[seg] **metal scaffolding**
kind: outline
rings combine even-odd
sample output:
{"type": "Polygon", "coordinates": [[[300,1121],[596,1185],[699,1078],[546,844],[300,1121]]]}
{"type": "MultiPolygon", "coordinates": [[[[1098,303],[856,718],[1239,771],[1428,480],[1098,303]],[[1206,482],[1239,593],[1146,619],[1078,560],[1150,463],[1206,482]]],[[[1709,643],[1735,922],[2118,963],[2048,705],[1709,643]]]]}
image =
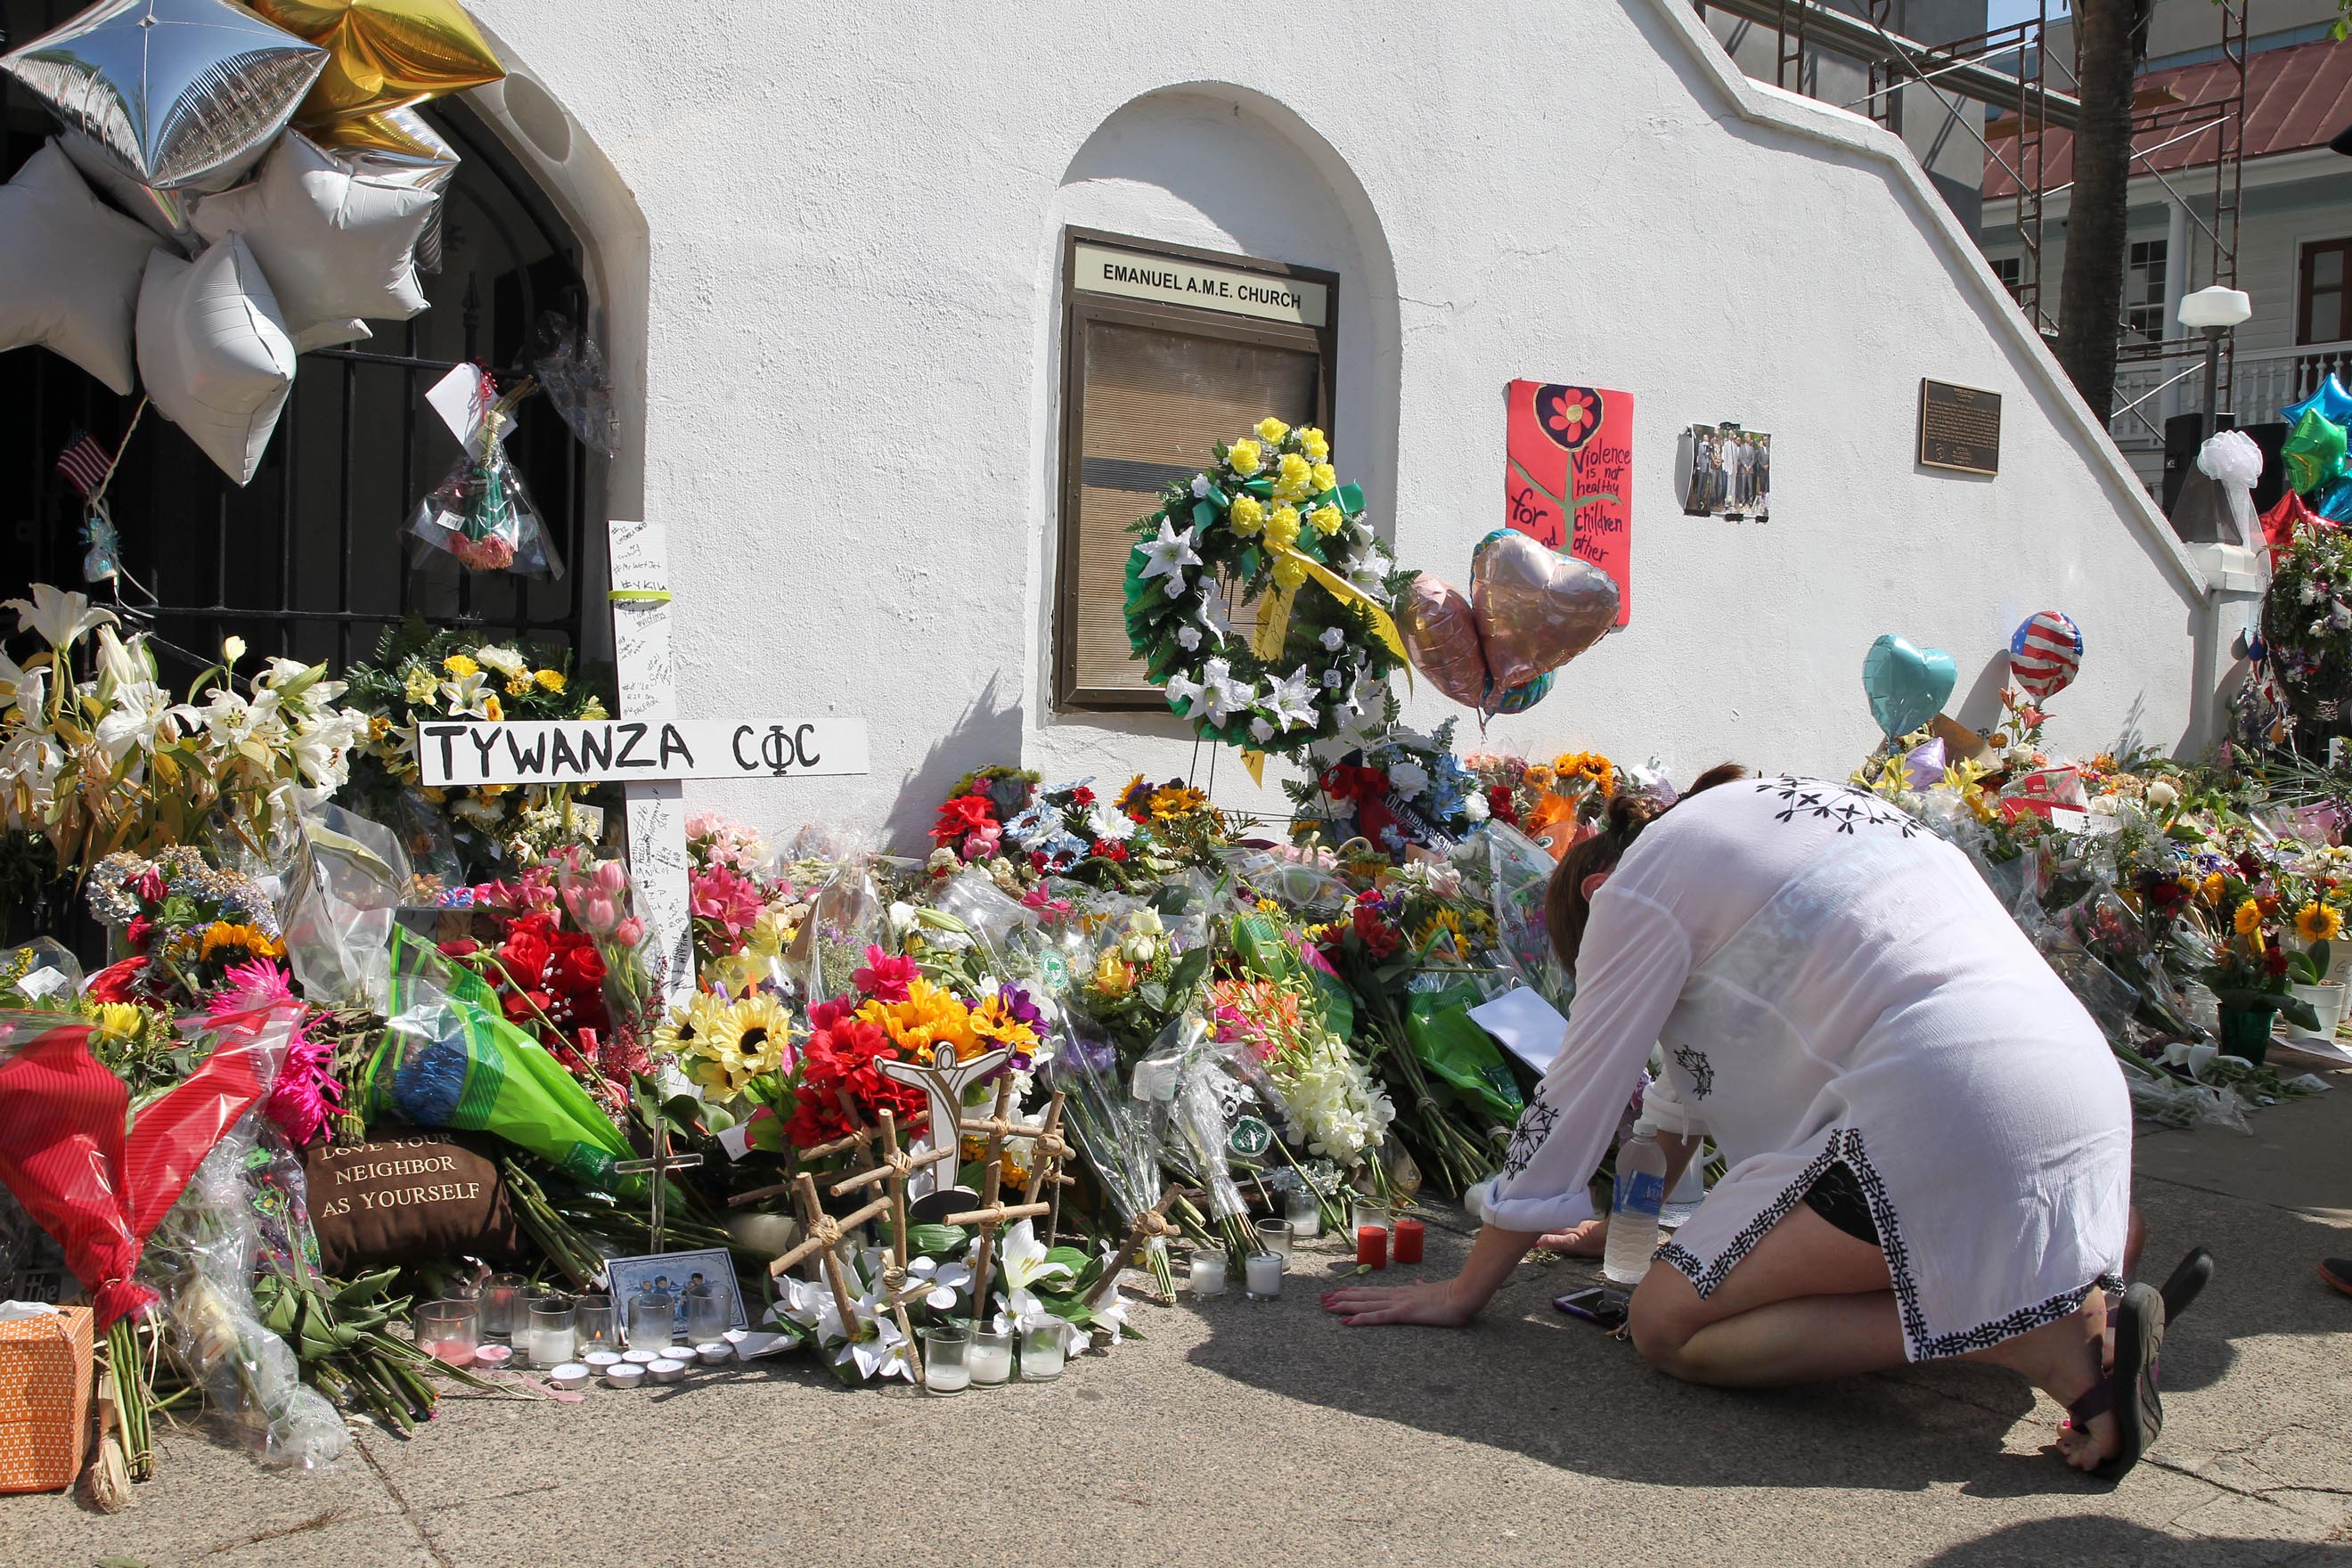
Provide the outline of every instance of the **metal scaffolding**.
{"type": "MultiPolygon", "coordinates": [[[[2011,290],[2029,320],[2045,334],[2054,331],[2054,279],[2044,279],[2045,203],[2072,185],[2048,184],[2048,132],[2074,131],[2081,116],[2076,58],[2054,61],[2044,46],[2053,0],[2038,0],[2035,16],[1968,37],[1929,44],[1895,32],[1895,0],[1853,0],[1853,9],[1834,8],[1822,0],[1695,0],[1701,14],[1717,10],[1772,32],[1774,83],[1786,89],[1819,97],[1819,60],[1823,55],[1856,63],[1867,72],[1867,92],[1844,105],[1899,131],[1900,109],[1923,101],[1943,123],[1908,128],[1942,133],[1955,124],[1981,147],[1989,166],[2004,170],[2016,187],[2013,211],[1995,239],[2013,229],[2021,252],[2011,290]],[[1910,86],[1932,87],[1934,91],[1900,96],[1910,86]]],[[[2151,174],[2204,236],[2210,281],[2234,288],[2246,95],[2247,0],[2215,0],[2228,92],[2217,100],[2190,105],[2162,90],[2137,93],[2131,122],[2134,174],[2151,174]],[[2149,161],[2154,153],[2213,132],[2210,157],[2185,168],[2159,172],[2149,161]],[[2211,220],[2199,215],[2189,195],[2210,174],[2211,220]]],[[[2121,360],[2138,363],[2200,350],[2190,341],[2132,342],[2125,321],[2117,321],[2121,360]]],[[[2185,256],[2168,258],[2168,266],[2187,266],[2185,256]]]]}

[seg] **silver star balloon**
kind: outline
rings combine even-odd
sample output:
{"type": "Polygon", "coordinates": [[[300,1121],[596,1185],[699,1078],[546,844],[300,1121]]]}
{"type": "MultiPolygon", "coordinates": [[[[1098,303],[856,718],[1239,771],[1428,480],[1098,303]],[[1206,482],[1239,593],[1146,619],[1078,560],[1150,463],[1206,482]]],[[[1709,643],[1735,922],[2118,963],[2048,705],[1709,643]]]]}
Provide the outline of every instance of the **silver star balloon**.
{"type": "Polygon", "coordinates": [[[251,165],[278,136],[328,61],[328,51],[270,24],[229,0],[103,0],[59,26],[0,58],[0,68],[41,99],[69,130],[81,132],[126,179],[158,191],[223,183],[251,165]]]}

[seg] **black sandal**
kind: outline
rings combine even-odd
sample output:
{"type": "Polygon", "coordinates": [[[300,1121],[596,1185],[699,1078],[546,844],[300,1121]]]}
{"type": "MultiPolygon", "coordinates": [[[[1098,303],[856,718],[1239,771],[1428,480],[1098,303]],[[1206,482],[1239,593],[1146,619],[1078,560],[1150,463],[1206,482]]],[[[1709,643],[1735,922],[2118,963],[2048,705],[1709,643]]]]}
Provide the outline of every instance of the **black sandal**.
{"type": "Polygon", "coordinates": [[[2108,1377],[2067,1407],[2070,1427],[2087,1436],[2092,1419],[2111,1414],[2117,1424],[2119,1444],[2116,1454],[2088,1473],[2102,1479],[2116,1479],[2127,1473],[2160,1435],[2164,1419],[2158,1386],[2159,1355],[2167,1321],[2164,1300],[2157,1289],[2144,1284],[2129,1285],[2115,1315],[2116,1353],[2108,1377]]]}
{"type": "Polygon", "coordinates": [[[2215,1268],[2213,1257],[2206,1247],[2199,1245],[2186,1253],[2159,1289],[2165,1310],[2167,1325],[2177,1321],[2211,1280],[2215,1268]]]}

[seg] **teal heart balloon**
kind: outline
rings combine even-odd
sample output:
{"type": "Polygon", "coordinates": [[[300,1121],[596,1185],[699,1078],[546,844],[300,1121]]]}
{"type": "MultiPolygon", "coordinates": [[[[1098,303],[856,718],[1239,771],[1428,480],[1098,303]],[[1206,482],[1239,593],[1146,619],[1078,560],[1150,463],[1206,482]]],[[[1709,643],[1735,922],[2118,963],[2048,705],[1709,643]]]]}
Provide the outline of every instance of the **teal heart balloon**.
{"type": "Polygon", "coordinates": [[[1957,668],[1951,655],[1942,649],[1919,647],[1900,636],[1885,634],[1875,640],[1866,654],[1862,680],[1874,719],[1890,740],[1922,728],[1942,710],[1956,687],[1957,668]]]}

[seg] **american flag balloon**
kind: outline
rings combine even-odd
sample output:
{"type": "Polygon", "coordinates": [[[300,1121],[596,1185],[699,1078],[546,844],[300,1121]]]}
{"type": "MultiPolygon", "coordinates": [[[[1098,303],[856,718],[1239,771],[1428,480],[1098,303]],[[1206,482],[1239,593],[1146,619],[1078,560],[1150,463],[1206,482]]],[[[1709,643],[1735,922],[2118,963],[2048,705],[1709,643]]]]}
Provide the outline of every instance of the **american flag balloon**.
{"type": "Polygon", "coordinates": [[[2019,686],[2037,700],[2046,700],[2072,682],[2078,669],[2084,646],[2082,635],[2076,625],[2063,613],[2042,610],[2025,619],[2013,633],[2010,647],[2011,670],[2019,686]]]}

